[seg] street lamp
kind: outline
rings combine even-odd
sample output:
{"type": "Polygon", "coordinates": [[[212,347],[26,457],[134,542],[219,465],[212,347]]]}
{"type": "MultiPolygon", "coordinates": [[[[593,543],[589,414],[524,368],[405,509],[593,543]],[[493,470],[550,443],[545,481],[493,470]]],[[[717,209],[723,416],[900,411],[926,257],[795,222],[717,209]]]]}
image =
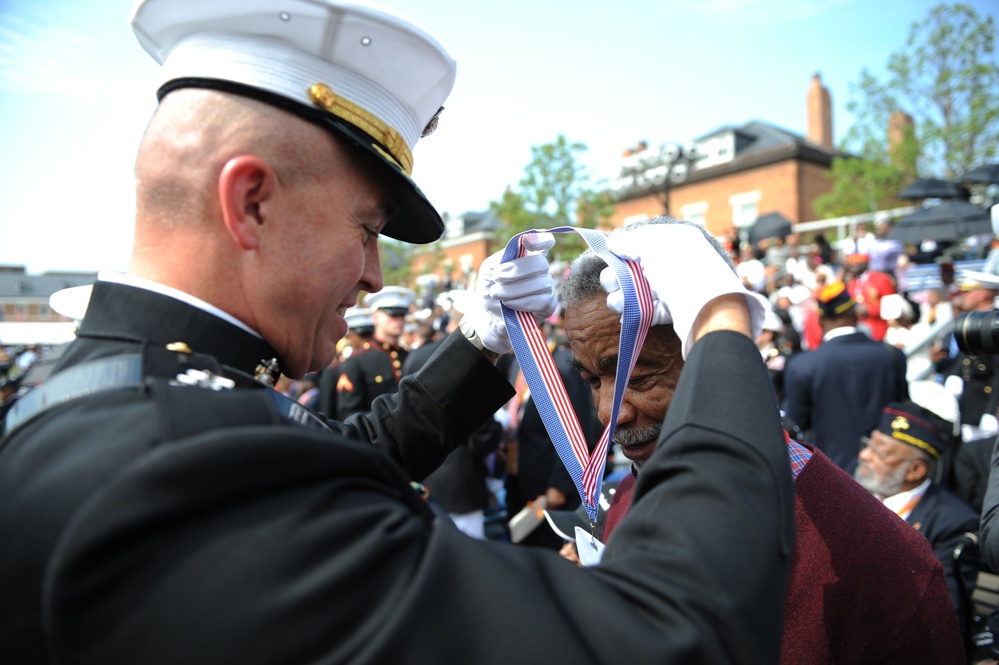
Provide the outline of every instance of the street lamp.
{"type": "Polygon", "coordinates": [[[694,150],[689,148],[686,149],[678,144],[665,144],[660,152],[663,164],[666,168],[666,175],[663,179],[662,187],[664,212],[667,216],[671,216],[670,207],[670,192],[671,186],[681,184],[687,179],[689,172],[696,160],[696,154],[694,150]]]}
{"type": "Polygon", "coordinates": [[[669,196],[671,186],[684,182],[698,157],[692,148],[685,148],[675,143],[667,143],[658,150],[650,149],[644,141],[639,143],[638,147],[625,152],[618,177],[611,184],[611,196],[614,201],[662,191],[663,197],[662,201],[666,214],[670,213],[669,196]]]}

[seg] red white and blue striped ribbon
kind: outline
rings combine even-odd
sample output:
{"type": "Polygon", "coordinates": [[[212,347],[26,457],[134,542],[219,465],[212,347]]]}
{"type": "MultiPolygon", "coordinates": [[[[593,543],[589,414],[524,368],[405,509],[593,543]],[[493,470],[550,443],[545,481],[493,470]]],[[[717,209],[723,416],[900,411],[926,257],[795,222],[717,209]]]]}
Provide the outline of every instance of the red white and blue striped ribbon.
{"type": "Polygon", "coordinates": [[[600,492],[609,444],[613,437],[624,392],[653,317],[653,300],[651,290],[638,263],[622,259],[605,249],[608,232],[572,227],[558,227],[553,229],[529,231],[517,235],[510,240],[502,258],[503,263],[528,254],[521,240],[525,233],[543,232],[558,233],[575,232],[585,240],[593,251],[615,271],[624,296],[624,308],[611,416],[601,437],[591,454],[544,336],[533,314],[514,310],[503,305],[504,320],[515,353],[547,431],[561,459],[573,480],[592,524],[596,524],[600,492]]]}

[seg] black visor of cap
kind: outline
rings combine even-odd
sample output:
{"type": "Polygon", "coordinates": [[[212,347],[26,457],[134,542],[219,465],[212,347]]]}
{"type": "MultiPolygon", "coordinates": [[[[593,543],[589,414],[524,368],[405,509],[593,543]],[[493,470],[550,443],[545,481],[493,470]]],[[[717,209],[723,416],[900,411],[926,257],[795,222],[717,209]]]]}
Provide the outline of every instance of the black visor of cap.
{"type": "Polygon", "coordinates": [[[389,152],[383,145],[355,126],[316,107],[309,107],[281,95],[243,84],[221,79],[199,78],[181,78],[169,81],[159,88],[157,95],[160,100],[172,90],[183,88],[199,88],[216,90],[246,96],[282,109],[323,127],[336,131],[339,136],[347,139],[354,145],[377,159],[378,163],[385,166],[395,186],[393,191],[398,209],[382,230],[382,235],[408,243],[419,244],[432,243],[444,235],[444,224],[439,214],[419,188],[396,162],[385,157],[389,152]]]}

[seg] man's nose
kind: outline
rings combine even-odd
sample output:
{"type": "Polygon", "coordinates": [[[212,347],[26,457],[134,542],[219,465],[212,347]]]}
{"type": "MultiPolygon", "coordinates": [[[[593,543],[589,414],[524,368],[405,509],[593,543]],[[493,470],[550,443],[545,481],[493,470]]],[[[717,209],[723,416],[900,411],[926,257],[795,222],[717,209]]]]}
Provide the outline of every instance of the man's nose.
{"type": "MultiPolygon", "coordinates": [[[[598,409],[598,416],[601,422],[605,424],[611,421],[613,402],[613,384],[611,386],[601,391],[599,408],[598,409]]],[[[621,404],[619,408],[616,426],[630,422],[635,418],[636,411],[628,399],[628,391],[626,390],[621,404]]]]}

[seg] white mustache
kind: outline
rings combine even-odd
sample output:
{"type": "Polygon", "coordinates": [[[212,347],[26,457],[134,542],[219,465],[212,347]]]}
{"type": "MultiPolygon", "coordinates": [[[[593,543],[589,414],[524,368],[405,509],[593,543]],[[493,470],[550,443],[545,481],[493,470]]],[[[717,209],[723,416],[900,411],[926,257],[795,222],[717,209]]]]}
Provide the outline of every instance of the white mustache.
{"type": "Polygon", "coordinates": [[[615,430],[613,442],[621,446],[626,447],[642,443],[651,440],[657,440],[661,430],[661,425],[653,425],[641,428],[619,429],[615,430]]]}

